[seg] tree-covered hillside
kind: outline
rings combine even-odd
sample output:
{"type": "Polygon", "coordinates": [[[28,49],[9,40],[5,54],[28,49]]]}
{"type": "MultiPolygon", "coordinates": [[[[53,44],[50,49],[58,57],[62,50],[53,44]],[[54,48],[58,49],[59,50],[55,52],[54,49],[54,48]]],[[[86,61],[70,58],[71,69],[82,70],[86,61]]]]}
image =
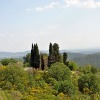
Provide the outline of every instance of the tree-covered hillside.
{"type": "Polygon", "coordinates": [[[92,54],[81,57],[73,58],[71,60],[76,62],[77,63],[81,66],[88,65],[92,65],[98,67],[100,67],[100,53],[94,53],[96,54],[92,54]]]}

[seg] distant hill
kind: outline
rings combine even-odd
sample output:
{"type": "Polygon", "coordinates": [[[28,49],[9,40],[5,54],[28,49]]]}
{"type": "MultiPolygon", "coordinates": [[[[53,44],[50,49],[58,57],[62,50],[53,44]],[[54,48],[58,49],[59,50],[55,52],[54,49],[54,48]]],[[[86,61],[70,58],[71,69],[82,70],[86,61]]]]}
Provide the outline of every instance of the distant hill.
{"type": "MultiPolygon", "coordinates": [[[[23,52],[15,52],[17,53],[9,52],[0,52],[0,59],[5,58],[19,58],[24,56],[28,53],[30,53],[30,51],[27,51],[23,52]]],[[[86,55],[84,54],[79,53],[75,53],[65,50],[60,50],[60,53],[67,52],[68,54],[68,59],[71,59],[77,57],[82,57],[86,55]]],[[[45,51],[41,50],[40,53],[47,53],[48,55],[48,51],[45,51]]]]}
{"type": "Polygon", "coordinates": [[[19,58],[24,56],[31,51],[26,51],[24,52],[19,52],[15,53],[9,52],[0,52],[0,59],[5,58],[19,58]]]}
{"type": "Polygon", "coordinates": [[[97,67],[100,67],[100,53],[93,53],[95,54],[91,54],[81,57],[77,57],[70,59],[73,61],[74,61],[80,65],[80,66],[89,65],[89,64],[97,67]]]}

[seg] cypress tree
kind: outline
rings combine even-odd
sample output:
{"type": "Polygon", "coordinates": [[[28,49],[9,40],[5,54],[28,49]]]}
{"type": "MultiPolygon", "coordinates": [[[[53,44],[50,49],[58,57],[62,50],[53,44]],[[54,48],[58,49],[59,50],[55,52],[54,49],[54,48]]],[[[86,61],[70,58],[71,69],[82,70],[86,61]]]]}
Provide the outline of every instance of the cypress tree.
{"type": "Polygon", "coordinates": [[[41,69],[44,70],[44,65],[45,67],[43,56],[41,53],[41,69]]]}
{"type": "Polygon", "coordinates": [[[36,56],[36,68],[39,68],[40,66],[40,58],[39,51],[37,43],[36,44],[36,48],[35,46],[36,52],[35,50],[36,56]]]}
{"type": "Polygon", "coordinates": [[[67,53],[65,51],[63,54],[63,62],[66,66],[67,62],[66,63],[67,60],[67,53]]]}
{"type": "Polygon", "coordinates": [[[52,55],[53,54],[53,50],[52,43],[50,43],[49,48],[49,55],[52,55]]]}
{"type": "Polygon", "coordinates": [[[49,46],[49,50],[48,63],[48,67],[52,66],[50,65],[56,62],[60,62],[61,60],[61,59],[59,51],[59,45],[56,43],[53,44],[53,46],[51,42],[49,46]]]}
{"type": "Polygon", "coordinates": [[[30,60],[30,64],[33,68],[34,66],[34,49],[33,44],[32,42],[31,54],[30,60]]]}
{"type": "Polygon", "coordinates": [[[48,67],[52,66],[50,65],[54,63],[54,59],[53,52],[53,47],[51,42],[49,45],[49,50],[48,63],[48,67]]]}
{"type": "Polygon", "coordinates": [[[59,45],[56,43],[54,43],[53,46],[53,50],[54,62],[60,62],[61,60],[59,50],[59,45]]]}
{"type": "Polygon", "coordinates": [[[34,44],[34,47],[32,42],[31,56],[30,61],[30,65],[34,68],[39,68],[40,64],[40,58],[38,46],[37,44],[34,44]]]}

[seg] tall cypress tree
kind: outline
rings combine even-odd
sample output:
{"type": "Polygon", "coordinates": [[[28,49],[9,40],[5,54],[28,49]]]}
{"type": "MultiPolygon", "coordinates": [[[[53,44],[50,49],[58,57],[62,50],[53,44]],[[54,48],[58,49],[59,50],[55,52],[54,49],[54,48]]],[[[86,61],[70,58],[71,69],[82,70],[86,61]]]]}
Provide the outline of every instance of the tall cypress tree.
{"type": "Polygon", "coordinates": [[[50,65],[54,63],[54,59],[53,52],[53,47],[51,42],[49,45],[49,50],[48,63],[48,67],[52,66],[50,65]]]}
{"type": "Polygon", "coordinates": [[[34,44],[34,47],[32,43],[31,56],[30,63],[33,68],[39,68],[40,64],[40,58],[38,46],[37,44],[34,44]]]}
{"type": "Polygon", "coordinates": [[[32,42],[31,54],[30,60],[30,64],[33,68],[34,66],[34,47],[32,42]]]}
{"type": "Polygon", "coordinates": [[[44,70],[44,65],[45,67],[43,56],[43,54],[41,54],[41,69],[44,70]]]}
{"type": "Polygon", "coordinates": [[[53,54],[53,50],[52,43],[50,43],[49,48],[49,55],[52,55],[53,54]]]}
{"type": "Polygon", "coordinates": [[[36,48],[35,46],[36,52],[35,50],[36,56],[36,68],[39,68],[40,66],[40,58],[39,51],[37,43],[36,44],[36,48]]]}
{"type": "Polygon", "coordinates": [[[66,66],[67,62],[66,63],[67,60],[67,53],[65,51],[63,54],[63,62],[66,66]]]}

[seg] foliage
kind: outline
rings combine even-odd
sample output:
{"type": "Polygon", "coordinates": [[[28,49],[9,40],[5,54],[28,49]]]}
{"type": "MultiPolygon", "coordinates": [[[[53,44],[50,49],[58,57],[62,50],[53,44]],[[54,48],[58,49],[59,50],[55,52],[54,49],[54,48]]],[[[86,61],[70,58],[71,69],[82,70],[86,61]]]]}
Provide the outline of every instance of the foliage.
{"type": "Polygon", "coordinates": [[[28,53],[27,55],[23,57],[24,61],[24,67],[29,67],[30,65],[30,61],[31,53],[28,53]]]}
{"type": "Polygon", "coordinates": [[[31,68],[32,67],[26,68],[22,67],[22,65],[17,62],[15,63],[10,63],[6,66],[2,66],[2,64],[1,63],[0,70],[0,100],[100,100],[100,69],[89,65],[84,67],[79,68],[76,66],[78,65],[73,62],[69,62],[69,65],[74,67],[70,70],[71,67],[67,66],[63,63],[57,62],[52,64],[50,68],[44,70],[31,68]]]}
{"type": "Polygon", "coordinates": [[[78,65],[74,62],[70,61],[69,63],[68,61],[68,66],[70,69],[71,70],[77,70],[78,69],[78,65]]]}
{"type": "Polygon", "coordinates": [[[90,73],[94,74],[98,72],[99,70],[99,69],[95,67],[90,65],[85,65],[87,66],[81,67],[78,69],[82,72],[84,73],[82,74],[86,74],[90,73]]]}
{"type": "Polygon", "coordinates": [[[57,62],[61,62],[61,56],[59,52],[59,45],[56,43],[53,44],[53,46],[51,42],[49,46],[49,50],[48,63],[49,68],[51,65],[52,64],[57,62]]]}
{"type": "Polygon", "coordinates": [[[63,54],[63,62],[66,66],[67,57],[67,53],[65,51],[63,54]]]}
{"type": "Polygon", "coordinates": [[[30,65],[34,68],[39,68],[40,64],[40,58],[39,51],[37,43],[35,45],[34,43],[34,47],[32,43],[32,47],[31,52],[30,65]]]}
{"type": "Polygon", "coordinates": [[[69,96],[73,95],[75,91],[75,89],[71,81],[65,80],[64,81],[60,81],[54,85],[54,89],[58,90],[59,93],[62,92],[65,94],[67,94],[69,96]]]}
{"type": "Polygon", "coordinates": [[[58,81],[69,79],[70,79],[71,72],[69,68],[65,67],[67,66],[62,63],[58,62],[53,64],[52,64],[50,68],[49,70],[48,68],[48,74],[49,76],[54,78],[58,81]]]}
{"type": "Polygon", "coordinates": [[[7,66],[3,66],[0,71],[0,88],[8,90],[12,90],[11,89],[23,91],[25,90],[25,83],[24,85],[25,80],[27,80],[26,76],[25,78],[26,73],[25,72],[22,68],[18,67],[13,64],[14,65],[10,65],[6,67],[7,66]]]}
{"type": "Polygon", "coordinates": [[[11,63],[16,63],[18,61],[16,60],[11,58],[9,59],[6,58],[1,60],[1,64],[5,66],[11,63]]]}
{"type": "Polygon", "coordinates": [[[89,94],[96,93],[100,92],[100,78],[93,74],[86,74],[82,76],[81,76],[78,81],[79,90],[84,93],[89,94]]]}
{"type": "Polygon", "coordinates": [[[41,53],[41,69],[44,70],[44,65],[45,67],[44,62],[43,55],[41,53]]]}

